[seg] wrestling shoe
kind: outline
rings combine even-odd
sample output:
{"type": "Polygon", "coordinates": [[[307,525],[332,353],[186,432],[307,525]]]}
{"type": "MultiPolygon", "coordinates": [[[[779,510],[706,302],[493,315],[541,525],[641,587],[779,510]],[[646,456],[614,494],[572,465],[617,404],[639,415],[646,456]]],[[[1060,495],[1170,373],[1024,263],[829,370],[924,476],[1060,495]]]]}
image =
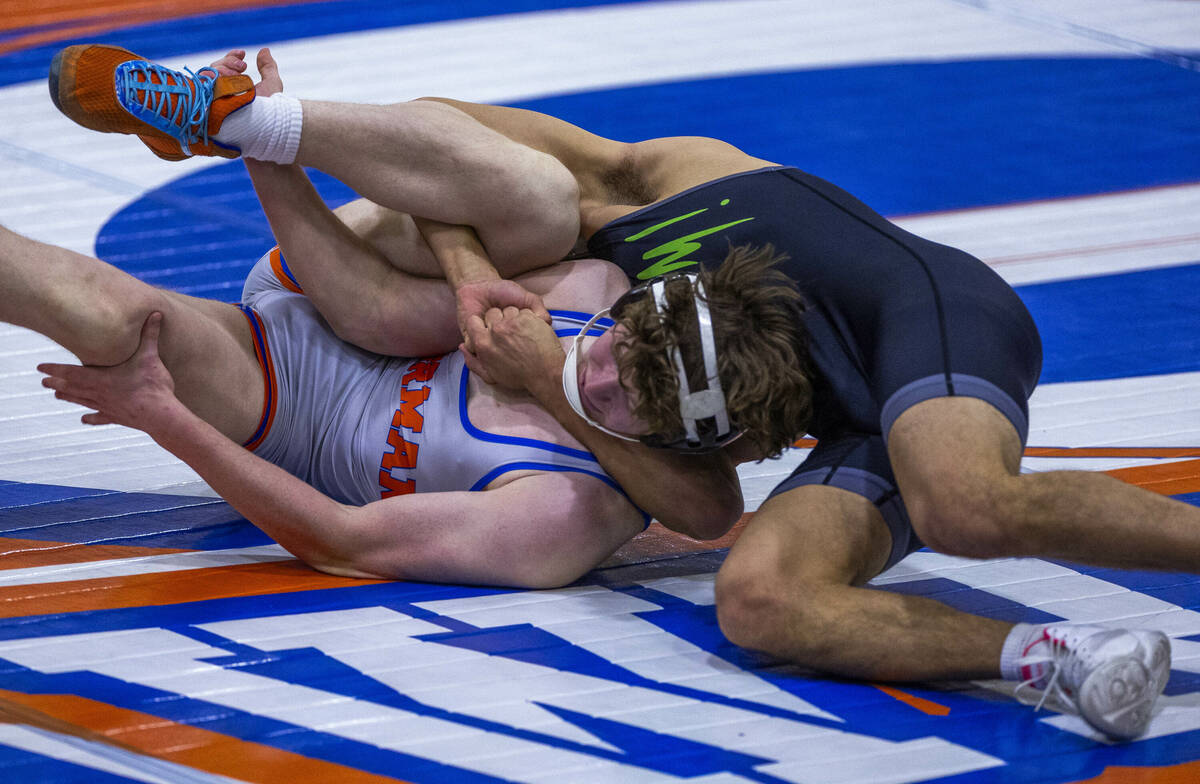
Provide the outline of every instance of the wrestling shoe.
{"type": "Polygon", "coordinates": [[[227,115],[251,102],[256,97],[252,79],[245,75],[221,76],[212,68],[181,72],[155,65],[122,48],[105,45],[90,44],[67,47],[56,54],[50,67],[49,86],[52,101],[60,111],[79,125],[102,132],[138,135],[156,155],[167,160],[179,160],[196,155],[236,158],[241,154],[238,149],[218,142],[213,138],[227,115]]]}
{"type": "Polygon", "coordinates": [[[1109,737],[1118,740],[1130,740],[1144,733],[1151,718],[1154,703],[1165,687],[1170,673],[1170,643],[1166,635],[1156,631],[1126,630],[1084,625],[1046,626],[1041,637],[1027,648],[1019,664],[1028,677],[1017,689],[1031,686],[1044,689],[1038,708],[1051,697],[1060,708],[1079,714],[1092,726],[1109,737]],[[1036,678],[1027,673],[1041,672],[1036,678]]]}

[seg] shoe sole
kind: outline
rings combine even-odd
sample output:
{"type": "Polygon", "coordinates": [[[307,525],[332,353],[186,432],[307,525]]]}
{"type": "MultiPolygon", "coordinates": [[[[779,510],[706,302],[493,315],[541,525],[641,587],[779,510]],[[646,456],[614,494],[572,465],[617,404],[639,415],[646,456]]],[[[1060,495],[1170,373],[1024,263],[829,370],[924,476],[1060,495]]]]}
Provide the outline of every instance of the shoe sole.
{"type": "Polygon", "coordinates": [[[1157,696],[1162,693],[1170,676],[1171,654],[1171,648],[1170,639],[1164,634],[1160,632],[1149,632],[1141,631],[1135,633],[1146,650],[1150,655],[1144,662],[1152,680],[1152,688],[1157,696]]]}
{"type": "Polygon", "coordinates": [[[1093,671],[1079,689],[1077,703],[1081,715],[1095,727],[1111,738],[1118,740],[1129,740],[1143,735],[1150,721],[1154,704],[1169,678],[1170,645],[1164,636],[1161,641],[1156,641],[1150,658],[1151,670],[1135,655],[1126,656],[1107,663],[1093,671]]]}
{"type": "MultiPolygon", "coordinates": [[[[85,109],[73,93],[72,87],[76,84],[78,63],[85,51],[97,45],[91,44],[68,46],[56,53],[52,60],[49,73],[48,84],[51,99],[57,109],[76,123],[91,130],[110,133],[129,133],[136,132],[135,126],[123,127],[123,123],[114,121],[114,113],[123,113],[116,104],[105,114],[98,115],[85,109]]],[[[121,54],[126,59],[135,60],[140,59],[138,55],[120,47],[106,46],[102,48],[121,54]]]]}
{"type": "Polygon", "coordinates": [[[63,58],[66,50],[64,49],[57,52],[53,58],[51,63],[48,80],[50,97],[55,107],[61,112],[65,114],[63,107],[58,94],[61,70],[63,58]]]}

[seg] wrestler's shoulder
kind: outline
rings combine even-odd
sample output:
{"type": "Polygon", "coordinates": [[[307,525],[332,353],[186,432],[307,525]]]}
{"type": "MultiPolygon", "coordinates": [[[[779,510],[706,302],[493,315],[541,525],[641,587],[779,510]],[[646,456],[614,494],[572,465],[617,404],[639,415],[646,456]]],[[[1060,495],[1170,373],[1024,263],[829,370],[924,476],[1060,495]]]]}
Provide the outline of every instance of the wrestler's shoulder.
{"type": "Polygon", "coordinates": [[[630,145],[633,162],[656,200],[698,185],[735,174],[778,165],[770,161],[750,155],[731,144],[714,138],[689,136],[656,138],[630,145]]]}

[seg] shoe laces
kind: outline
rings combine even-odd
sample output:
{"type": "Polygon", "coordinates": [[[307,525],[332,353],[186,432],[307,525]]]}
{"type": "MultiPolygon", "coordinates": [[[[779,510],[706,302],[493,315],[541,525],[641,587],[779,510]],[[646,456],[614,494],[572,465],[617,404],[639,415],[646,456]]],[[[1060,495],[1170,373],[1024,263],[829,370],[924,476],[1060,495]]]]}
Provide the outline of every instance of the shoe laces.
{"type": "MultiPolygon", "coordinates": [[[[1066,640],[1060,637],[1047,635],[1045,641],[1049,643],[1049,653],[1035,657],[1029,657],[1028,663],[1033,664],[1048,662],[1052,673],[1042,689],[1041,696],[1034,705],[1035,712],[1040,710],[1049,698],[1053,697],[1053,704],[1057,707],[1072,713],[1076,712],[1072,694],[1069,688],[1061,681],[1067,658],[1072,654],[1066,640]]],[[[1032,687],[1038,677],[1031,677],[1021,682],[1014,691],[1014,696],[1023,703],[1031,704],[1021,696],[1022,690],[1032,687]]]]}
{"type": "Polygon", "coordinates": [[[197,73],[185,67],[183,73],[144,61],[131,61],[124,64],[122,85],[126,106],[137,104],[150,115],[142,119],[179,140],[183,151],[190,155],[189,145],[199,141],[203,144],[209,143],[207,117],[218,73],[210,67],[203,67],[197,73]]]}

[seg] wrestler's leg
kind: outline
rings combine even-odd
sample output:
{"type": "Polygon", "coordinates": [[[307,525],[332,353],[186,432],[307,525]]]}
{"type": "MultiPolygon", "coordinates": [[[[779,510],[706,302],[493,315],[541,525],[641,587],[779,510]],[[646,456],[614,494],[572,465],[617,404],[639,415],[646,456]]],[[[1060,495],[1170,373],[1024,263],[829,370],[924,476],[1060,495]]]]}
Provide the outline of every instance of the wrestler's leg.
{"type": "Polygon", "coordinates": [[[315,167],[336,177],[368,199],[396,211],[474,228],[498,269],[507,276],[558,261],[572,249],[578,236],[578,187],[570,172],[555,158],[508,139],[447,104],[426,100],[386,106],[305,101],[297,163],[315,167]]]}
{"type": "Polygon", "coordinates": [[[931,599],[860,587],[883,568],[891,548],[891,536],[878,509],[867,498],[838,488],[820,484],[801,486],[770,498],[756,513],[722,565],[716,581],[717,612],[721,628],[731,641],[826,673],[871,680],[915,680],[999,678],[1001,649],[1013,624],[963,613],[931,599]]]}
{"type": "Polygon", "coordinates": [[[29,239],[0,227],[0,320],[37,331],[65,347],[86,364],[113,365],[127,360],[138,347],[141,327],[150,312],[158,311],[164,314],[160,345],[161,355],[175,381],[177,395],[188,407],[239,443],[252,435],[261,414],[263,379],[255,357],[248,323],[236,307],[156,289],[99,260],[29,239]]]}
{"type": "Polygon", "coordinates": [[[247,168],[290,274],[341,339],[380,354],[399,356],[424,356],[454,351],[462,340],[454,318],[455,302],[451,291],[443,279],[413,275],[412,268],[435,275],[441,271],[410,216],[388,210],[361,199],[336,214],[323,202],[301,167],[279,165],[247,160],[247,168]],[[390,256],[381,251],[377,242],[385,242],[390,256]],[[341,213],[354,220],[350,227],[341,218],[341,213]],[[393,256],[404,263],[392,263],[393,256]]]}
{"type": "Polygon", "coordinates": [[[1100,473],[1073,471],[1019,474],[1021,443],[1011,422],[989,403],[970,397],[943,397],[926,400],[901,413],[891,429],[888,444],[889,457],[916,532],[930,547],[947,553],[971,557],[1048,556],[1104,566],[1196,572],[1200,567],[1200,508],[1154,494],[1100,473]]]}

